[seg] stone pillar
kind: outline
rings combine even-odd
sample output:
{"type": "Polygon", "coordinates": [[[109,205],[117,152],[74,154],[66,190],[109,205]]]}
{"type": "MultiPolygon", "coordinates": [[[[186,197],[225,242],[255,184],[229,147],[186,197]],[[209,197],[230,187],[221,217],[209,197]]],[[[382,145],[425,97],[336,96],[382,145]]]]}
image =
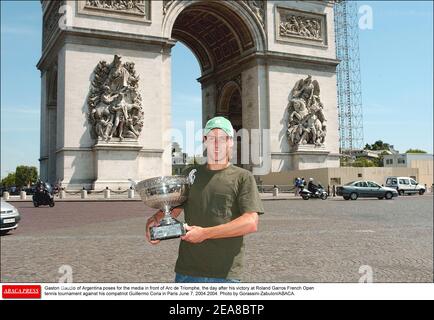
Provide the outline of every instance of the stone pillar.
{"type": "Polygon", "coordinates": [[[106,188],[104,191],[104,197],[105,199],[109,199],[110,197],[110,189],[106,188]]]}
{"type": "Polygon", "coordinates": [[[9,200],[10,196],[9,192],[5,191],[4,193],[3,191],[3,198],[5,201],[9,200]]]}
{"type": "Polygon", "coordinates": [[[126,178],[134,178],[137,176],[138,164],[142,147],[137,141],[128,140],[126,141],[119,141],[108,143],[100,141],[92,148],[94,155],[94,167],[96,174],[96,179],[91,186],[95,190],[101,190],[107,187],[113,189],[119,186],[124,187],[129,187],[130,183],[126,178]]]}
{"type": "Polygon", "coordinates": [[[48,137],[47,114],[47,84],[48,70],[41,70],[41,92],[40,125],[40,147],[39,170],[39,174],[42,181],[48,181],[48,137]]]}
{"type": "Polygon", "coordinates": [[[48,142],[48,158],[47,179],[49,183],[54,184],[56,181],[56,149],[57,127],[57,111],[55,105],[49,105],[47,110],[48,142]]]}
{"type": "Polygon", "coordinates": [[[131,188],[128,190],[128,197],[129,199],[133,199],[135,195],[135,190],[131,188]]]}
{"type": "Polygon", "coordinates": [[[22,200],[26,200],[26,192],[24,191],[20,191],[20,199],[22,200]]]}
{"type": "Polygon", "coordinates": [[[82,191],[81,189],[81,199],[87,199],[87,190],[83,189],[82,191]]]}
{"type": "Polygon", "coordinates": [[[279,195],[279,190],[277,186],[276,185],[273,189],[273,196],[276,197],[279,195]]]}

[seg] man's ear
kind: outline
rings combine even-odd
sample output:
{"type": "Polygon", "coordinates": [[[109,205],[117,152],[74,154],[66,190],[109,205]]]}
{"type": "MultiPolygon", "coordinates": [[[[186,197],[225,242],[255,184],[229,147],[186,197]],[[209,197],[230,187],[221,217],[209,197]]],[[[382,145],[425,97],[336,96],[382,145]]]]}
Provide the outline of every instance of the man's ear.
{"type": "Polygon", "coordinates": [[[234,146],[234,142],[233,138],[229,138],[228,142],[228,146],[232,148],[234,146]]]}

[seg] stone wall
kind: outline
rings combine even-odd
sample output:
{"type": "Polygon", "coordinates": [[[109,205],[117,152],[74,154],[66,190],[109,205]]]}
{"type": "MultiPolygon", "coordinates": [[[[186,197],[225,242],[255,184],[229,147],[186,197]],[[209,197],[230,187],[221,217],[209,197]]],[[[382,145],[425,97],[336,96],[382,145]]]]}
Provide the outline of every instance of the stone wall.
{"type": "Polygon", "coordinates": [[[396,168],[374,167],[359,168],[351,167],[342,167],[338,168],[325,168],[305,170],[296,170],[292,171],[271,173],[271,174],[258,177],[264,185],[293,185],[295,177],[304,177],[307,182],[311,177],[320,182],[325,186],[330,185],[342,185],[355,180],[368,180],[377,182],[379,184],[385,184],[386,177],[391,176],[401,176],[416,177],[420,183],[427,183],[421,181],[419,178],[419,169],[413,168],[396,168]],[[341,179],[339,184],[337,179],[341,179]]]}

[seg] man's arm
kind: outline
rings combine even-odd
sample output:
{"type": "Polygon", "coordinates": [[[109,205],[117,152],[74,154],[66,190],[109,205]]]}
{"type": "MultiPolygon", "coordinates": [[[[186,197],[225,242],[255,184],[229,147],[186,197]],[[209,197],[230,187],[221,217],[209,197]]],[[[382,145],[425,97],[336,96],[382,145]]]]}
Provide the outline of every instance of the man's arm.
{"type": "Polygon", "coordinates": [[[187,226],[187,234],[181,238],[182,240],[193,243],[200,243],[208,239],[214,239],[235,237],[242,236],[247,234],[252,233],[257,231],[258,223],[258,214],[255,212],[246,212],[239,217],[227,223],[219,225],[212,227],[204,228],[196,226],[187,226]]]}

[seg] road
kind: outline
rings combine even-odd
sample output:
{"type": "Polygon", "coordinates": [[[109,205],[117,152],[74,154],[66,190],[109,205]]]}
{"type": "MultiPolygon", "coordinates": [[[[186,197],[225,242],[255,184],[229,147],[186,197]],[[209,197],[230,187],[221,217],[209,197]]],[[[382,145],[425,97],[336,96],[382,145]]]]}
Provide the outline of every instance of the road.
{"type": "MultiPolygon", "coordinates": [[[[433,195],[399,197],[393,200],[361,199],[354,201],[345,201],[339,198],[305,201],[300,199],[264,201],[266,213],[260,217],[259,232],[245,237],[246,248],[244,282],[312,282],[358,282],[361,277],[378,282],[433,282],[433,195]]],[[[173,270],[177,255],[179,240],[168,240],[154,246],[145,242],[144,229],[146,219],[155,211],[136,201],[122,202],[57,202],[54,208],[44,207],[34,208],[30,202],[14,202],[23,217],[18,229],[1,238],[1,282],[58,282],[60,278],[65,279],[64,270],[72,269],[72,282],[172,282],[174,278],[173,270]]]]}

